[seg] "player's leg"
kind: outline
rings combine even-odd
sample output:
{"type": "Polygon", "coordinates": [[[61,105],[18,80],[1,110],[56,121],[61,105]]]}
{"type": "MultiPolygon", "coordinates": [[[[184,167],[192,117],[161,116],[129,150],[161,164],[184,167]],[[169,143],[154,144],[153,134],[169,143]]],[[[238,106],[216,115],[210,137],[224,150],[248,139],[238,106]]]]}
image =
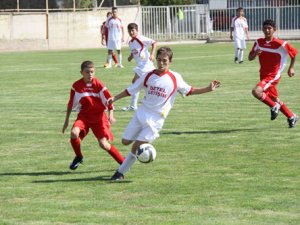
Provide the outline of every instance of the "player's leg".
{"type": "Polygon", "coordinates": [[[238,59],[240,51],[241,46],[240,45],[240,40],[237,38],[235,38],[234,42],[235,52],[235,56],[234,61],[237,65],[238,62],[238,59]]]}
{"type": "Polygon", "coordinates": [[[289,128],[293,128],[298,120],[298,115],[294,113],[286,106],[284,102],[280,101],[278,97],[277,96],[277,100],[280,105],[281,105],[280,110],[285,116],[286,116],[289,127],[289,128]]]}
{"type": "Polygon", "coordinates": [[[88,128],[83,121],[79,120],[77,120],[74,124],[71,131],[71,135],[70,142],[72,146],[74,152],[76,156],[75,157],[69,167],[70,169],[75,170],[79,165],[79,164],[83,162],[83,156],[81,150],[81,140],[86,136],[88,132],[88,128]]]}
{"type": "Polygon", "coordinates": [[[107,60],[108,66],[107,64],[106,68],[111,68],[112,66],[112,54],[113,50],[112,49],[108,49],[108,53],[107,60]]]}
{"type": "Polygon", "coordinates": [[[117,48],[118,58],[118,68],[123,68],[122,61],[121,45],[121,44],[118,45],[119,48],[117,48]]]}
{"type": "MultiPolygon", "coordinates": [[[[137,104],[139,96],[139,91],[138,93],[132,94],[131,97],[131,102],[129,106],[127,107],[122,108],[123,111],[127,111],[136,110],[137,108],[137,104]]],[[[138,78],[139,80],[139,76],[136,72],[133,79],[132,78],[132,83],[134,83],[138,78]]]]}
{"type": "Polygon", "coordinates": [[[111,156],[113,158],[120,164],[122,164],[124,160],[124,157],[123,157],[115,146],[108,142],[107,138],[103,137],[104,138],[98,139],[99,146],[104,150],[108,152],[111,156]]]}
{"type": "Polygon", "coordinates": [[[114,51],[112,51],[112,58],[115,64],[115,66],[118,65],[118,60],[116,54],[115,55],[114,51]]]}
{"type": "Polygon", "coordinates": [[[240,49],[239,53],[238,58],[240,64],[243,63],[244,50],[246,49],[246,44],[245,40],[240,40],[240,49]]]}

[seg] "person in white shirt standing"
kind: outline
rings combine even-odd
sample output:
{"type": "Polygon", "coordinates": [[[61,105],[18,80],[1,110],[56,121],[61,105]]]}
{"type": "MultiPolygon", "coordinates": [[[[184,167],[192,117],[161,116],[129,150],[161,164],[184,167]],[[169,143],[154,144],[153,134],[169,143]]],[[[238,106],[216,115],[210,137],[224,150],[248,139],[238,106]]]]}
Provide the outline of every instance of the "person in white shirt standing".
{"type": "Polygon", "coordinates": [[[235,50],[235,55],[234,62],[237,63],[243,63],[244,48],[245,50],[246,48],[246,43],[245,39],[246,37],[249,41],[248,28],[247,20],[244,16],[244,9],[240,7],[236,11],[236,15],[232,20],[230,34],[230,39],[235,41],[234,42],[235,50]]]}
{"type": "Polygon", "coordinates": [[[124,179],[124,175],[137,160],[136,153],[139,146],[145,143],[150,143],[159,137],[159,132],[162,128],[165,121],[174,103],[177,92],[180,92],[183,96],[196,95],[202,94],[213,91],[220,86],[220,82],[216,80],[212,81],[207,87],[201,88],[195,88],[189,85],[185,82],[180,74],[169,70],[170,63],[172,62],[173,52],[169,47],[162,47],[158,49],[156,56],[157,68],[138,80],[129,87],[114,97],[108,99],[107,104],[111,104],[120,99],[138,92],[144,88],[145,90],[145,96],[142,101],[142,103],[137,110],[124,132],[122,140],[122,145],[128,145],[132,144],[131,150],[124,161],[112,177],[111,180],[120,180],[124,179]]]}
{"type": "Polygon", "coordinates": [[[108,39],[107,43],[108,53],[108,66],[105,68],[111,68],[112,66],[112,53],[116,48],[118,55],[118,63],[117,67],[119,68],[123,68],[122,61],[121,46],[124,41],[124,30],[122,22],[122,20],[118,15],[118,10],[115,6],[112,9],[112,16],[107,19],[106,24],[106,25],[108,29],[108,39]]]}
{"type": "MultiPolygon", "coordinates": [[[[156,41],[139,34],[138,31],[138,25],[135,23],[131,23],[127,26],[128,32],[129,34],[132,39],[129,42],[130,54],[128,58],[129,63],[132,59],[135,59],[136,63],[137,66],[133,69],[134,75],[132,82],[133,83],[138,79],[151,71],[155,69],[153,62],[155,58],[155,54],[156,46],[157,46],[156,41]],[[148,49],[151,45],[151,53],[149,53],[148,49]]],[[[135,110],[137,109],[137,105],[139,94],[139,92],[132,94],[132,96],[130,106],[122,108],[123,111],[135,110]]]]}

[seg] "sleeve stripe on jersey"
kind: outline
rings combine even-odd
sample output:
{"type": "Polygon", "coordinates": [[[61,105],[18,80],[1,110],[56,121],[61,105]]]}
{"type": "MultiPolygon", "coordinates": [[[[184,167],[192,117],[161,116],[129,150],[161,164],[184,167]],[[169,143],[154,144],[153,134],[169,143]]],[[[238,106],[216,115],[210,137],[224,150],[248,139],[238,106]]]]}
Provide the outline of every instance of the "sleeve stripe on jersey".
{"type": "Polygon", "coordinates": [[[151,75],[155,73],[153,72],[156,70],[152,70],[154,71],[149,72],[146,76],[144,80],[144,86],[147,87],[147,82],[151,75]]]}

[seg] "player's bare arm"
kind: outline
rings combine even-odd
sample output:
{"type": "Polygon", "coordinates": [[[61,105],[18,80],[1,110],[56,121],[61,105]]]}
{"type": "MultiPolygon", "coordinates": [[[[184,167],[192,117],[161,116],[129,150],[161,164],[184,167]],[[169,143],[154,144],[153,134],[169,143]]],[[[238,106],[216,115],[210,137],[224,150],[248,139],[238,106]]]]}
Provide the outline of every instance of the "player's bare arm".
{"type": "Polygon", "coordinates": [[[249,53],[248,60],[251,61],[255,59],[256,57],[257,56],[261,54],[262,52],[262,50],[260,49],[258,49],[254,51],[249,53]]]}
{"type": "Polygon", "coordinates": [[[104,35],[102,35],[102,45],[105,46],[106,46],[106,42],[105,39],[106,41],[106,36],[104,35]]]}
{"type": "Polygon", "coordinates": [[[193,95],[203,94],[209,92],[213,91],[217,88],[220,87],[220,83],[221,85],[220,81],[216,80],[212,81],[207,87],[203,88],[193,88],[193,89],[190,94],[193,95]]]}
{"type": "Polygon", "coordinates": [[[115,96],[108,99],[107,101],[107,105],[112,104],[112,103],[117,101],[118,100],[123,98],[129,96],[128,92],[125,90],[124,91],[115,96]]]}
{"type": "Polygon", "coordinates": [[[155,41],[152,45],[152,47],[149,59],[152,61],[155,59],[155,55],[157,44],[155,41]]]}
{"type": "Polygon", "coordinates": [[[128,62],[132,62],[131,61],[133,58],[133,54],[131,53],[128,58],[128,62]]]}
{"type": "Polygon", "coordinates": [[[64,133],[67,128],[69,123],[69,119],[72,109],[67,109],[65,121],[62,129],[62,133],[64,133]]]}
{"type": "Polygon", "coordinates": [[[108,113],[108,119],[111,125],[112,124],[116,122],[116,120],[114,116],[113,110],[109,110],[108,113]]]}
{"type": "Polygon", "coordinates": [[[230,39],[233,40],[233,36],[232,33],[234,29],[232,26],[230,29],[230,39]]]}
{"type": "Polygon", "coordinates": [[[288,75],[289,77],[293,77],[295,74],[294,67],[296,59],[296,57],[295,57],[291,59],[290,65],[288,71],[288,75]]]}
{"type": "Polygon", "coordinates": [[[124,29],[125,28],[121,27],[122,33],[122,37],[121,41],[124,42],[125,41],[124,36],[124,29]]]}

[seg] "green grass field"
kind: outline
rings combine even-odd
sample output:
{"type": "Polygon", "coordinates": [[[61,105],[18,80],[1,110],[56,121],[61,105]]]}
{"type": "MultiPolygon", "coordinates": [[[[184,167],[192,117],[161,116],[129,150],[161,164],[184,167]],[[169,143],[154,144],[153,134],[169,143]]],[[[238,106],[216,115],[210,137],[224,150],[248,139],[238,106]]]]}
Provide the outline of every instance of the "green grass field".
{"type": "MultiPolygon", "coordinates": [[[[300,225],[300,124],[294,129],[288,129],[286,118],[281,113],[276,121],[270,121],[269,109],[252,97],[251,90],[258,81],[258,60],[240,65],[233,64],[233,44],[208,44],[206,45],[172,45],[174,53],[172,69],[182,74],[186,81],[196,87],[205,87],[212,79],[219,79],[222,83],[222,87],[212,93],[184,98],[178,96],[159,138],[153,143],[158,153],[156,161],[147,165],[136,163],[123,182],[113,183],[108,180],[119,166],[100,148],[91,132],[81,144],[86,161],[75,171],[70,171],[68,167],[74,156],[69,141],[69,133],[71,124],[76,117],[73,113],[66,135],[61,133],[70,88],[73,82],[80,78],[80,63],[85,59],[93,60],[97,67],[97,77],[101,79],[113,94],[117,94],[129,85],[133,76],[132,69],[136,64],[126,62],[128,47],[123,50],[124,69],[103,70],[102,66],[107,52],[102,49],[74,51],[61,51],[14,53],[0,53],[0,160],[0,225],[30,224],[34,225],[99,224],[221,224],[254,225],[261,224],[300,225]]],[[[299,59],[296,65],[296,77],[289,79],[285,71],[278,87],[281,98],[294,111],[300,113],[299,100],[300,64],[299,59]]],[[[133,113],[117,110],[115,114],[117,121],[112,127],[115,138],[114,144],[119,148],[123,155],[127,155],[129,148],[121,145],[122,134],[133,113]]],[[[126,106],[131,99],[127,98],[116,103],[116,109],[126,106]]],[[[300,43],[293,43],[299,50],[300,43]]]]}

